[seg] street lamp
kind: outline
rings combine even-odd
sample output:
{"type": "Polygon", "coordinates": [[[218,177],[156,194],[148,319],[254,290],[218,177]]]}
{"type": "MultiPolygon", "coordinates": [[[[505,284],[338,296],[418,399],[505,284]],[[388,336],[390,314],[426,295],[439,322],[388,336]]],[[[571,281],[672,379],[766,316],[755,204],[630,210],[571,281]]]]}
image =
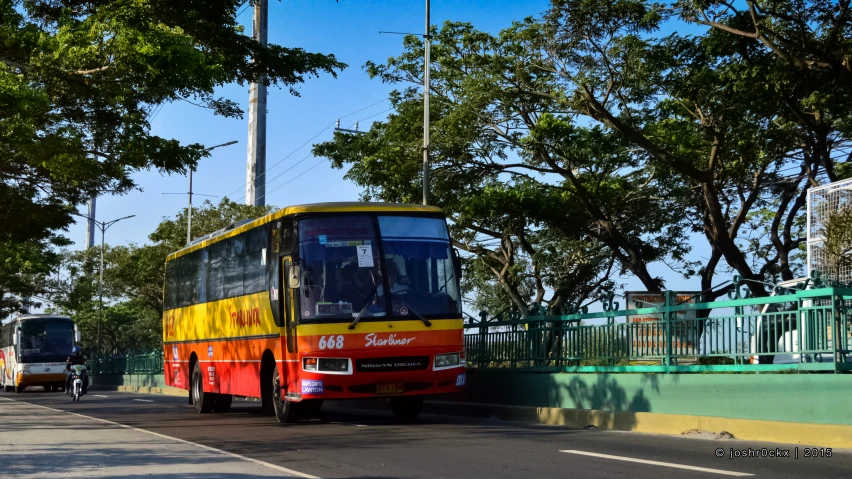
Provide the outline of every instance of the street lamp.
{"type": "Polygon", "coordinates": [[[99,280],[99,314],[97,328],[97,357],[99,362],[101,357],[100,344],[100,325],[103,319],[103,298],[102,294],[104,263],[105,237],[105,232],[109,227],[122,220],[134,217],[136,215],[132,215],[104,222],[97,221],[96,219],[84,215],[74,214],[87,219],[93,222],[101,230],[102,234],[100,257],[99,280]]]}
{"type": "MultiPolygon", "coordinates": [[[[192,198],[193,194],[204,196],[215,196],[213,195],[208,195],[193,193],[192,184],[192,177],[193,169],[189,168],[189,188],[188,195],[189,197],[187,213],[187,245],[189,245],[191,241],[191,232],[192,210],[192,198]]],[[[236,144],[239,142],[235,140],[204,149],[205,152],[210,151],[216,148],[236,144]]],[[[165,194],[184,194],[182,193],[162,193],[165,194]]]]}

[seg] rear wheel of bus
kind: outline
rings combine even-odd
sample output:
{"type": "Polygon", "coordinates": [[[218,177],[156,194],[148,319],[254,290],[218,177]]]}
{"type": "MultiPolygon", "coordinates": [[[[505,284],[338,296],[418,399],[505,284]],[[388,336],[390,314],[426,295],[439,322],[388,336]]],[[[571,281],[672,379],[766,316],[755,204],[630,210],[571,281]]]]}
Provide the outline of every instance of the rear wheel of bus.
{"type": "Polygon", "coordinates": [[[198,362],[196,361],[193,367],[191,382],[191,391],[193,404],[197,413],[208,413],[212,411],[216,400],[215,394],[203,392],[203,377],[201,373],[201,369],[198,362]]]}
{"type": "Polygon", "coordinates": [[[401,421],[411,422],[417,419],[422,410],[424,396],[401,396],[399,397],[394,397],[390,399],[391,407],[392,412],[395,418],[401,421]]]}

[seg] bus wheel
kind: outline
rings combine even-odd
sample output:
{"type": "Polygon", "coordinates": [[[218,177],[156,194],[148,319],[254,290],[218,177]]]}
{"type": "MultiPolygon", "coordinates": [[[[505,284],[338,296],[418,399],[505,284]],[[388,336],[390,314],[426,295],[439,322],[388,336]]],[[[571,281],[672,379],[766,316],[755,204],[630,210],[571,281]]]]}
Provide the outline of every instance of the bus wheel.
{"type": "Polygon", "coordinates": [[[14,389],[16,393],[22,393],[26,388],[26,386],[15,386],[15,388],[14,389]]]}
{"type": "Polygon", "coordinates": [[[408,422],[412,422],[416,420],[422,410],[423,404],[423,396],[401,396],[399,397],[394,397],[390,399],[392,413],[397,420],[408,422]]]}
{"type": "Polygon", "coordinates": [[[216,399],[214,394],[210,393],[205,393],[203,389],[203,378],[199,364],[199,362],[195,362],[193,369],[191,382],[193,402],[197,413],[209,413],[213,408],[216,399]]]}
{"type": "Polygon", "coordinates": [[[277,420],[281,423],[295,422],[297,419],[297,415],[292,402],[285,397],[285,392],[281,389],[278,368],[274,366],[272,376],[272,400],[274,407],[277,420]]]}
{"type": "Polygon", "coordinates": [[[227,413],[230,409],[233,400],[233,396],[229,394],[219,394],[216,398],[213,408],[213,413],[227,413]]]}

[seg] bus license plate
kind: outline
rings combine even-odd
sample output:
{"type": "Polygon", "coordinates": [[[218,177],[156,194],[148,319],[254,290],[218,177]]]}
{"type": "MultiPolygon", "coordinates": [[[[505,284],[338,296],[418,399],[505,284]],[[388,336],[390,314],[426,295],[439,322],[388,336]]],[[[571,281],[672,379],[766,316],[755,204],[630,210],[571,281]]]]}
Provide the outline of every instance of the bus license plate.
{"type": "Polygon", "coordinates": [[[378,384],[376,394],[399,394],[403,393],[404,389],[404,383],[395,383],[393,384],[378,384]]]}

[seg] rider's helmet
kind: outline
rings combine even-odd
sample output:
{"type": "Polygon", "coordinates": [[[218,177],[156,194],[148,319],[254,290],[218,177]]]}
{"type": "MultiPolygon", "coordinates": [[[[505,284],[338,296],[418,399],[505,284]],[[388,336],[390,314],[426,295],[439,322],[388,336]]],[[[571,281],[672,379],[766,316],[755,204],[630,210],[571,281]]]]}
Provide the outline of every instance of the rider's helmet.
{"type": "Polygon", "coordinates": [[[71,353],[72,356],[77,357],[81,356],[81,348],[78,346],[74,346],[71,353]]]}

